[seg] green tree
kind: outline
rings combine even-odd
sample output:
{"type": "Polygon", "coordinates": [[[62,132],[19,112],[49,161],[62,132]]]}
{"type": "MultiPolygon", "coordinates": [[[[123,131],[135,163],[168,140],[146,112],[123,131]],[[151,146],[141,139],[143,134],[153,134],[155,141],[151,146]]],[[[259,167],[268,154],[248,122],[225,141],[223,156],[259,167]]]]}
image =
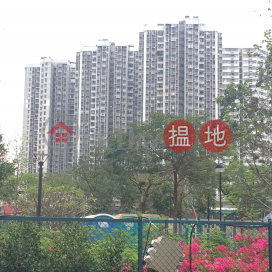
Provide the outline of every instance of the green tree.
{"type": "Polygon", "coordinates": [[[10,175],[5,183],[3,187],[3,191],[2,195],[3,199],[4,200],[10,203],[12,203],[13,209],[15,213],[16,214],[18,207],[18,197],[20,192],[22,191],[24,179],[23,178],[24,174],[27,173],[27,169],[28,161],[23,147],[22,140],[20,139],[14,139],[11,144],[12,148],[14,151],[13,157],[14,156],[13,162],[14,168],[14,175],[10,175]]]}
{"type": "MultiPolygon", "coordinates": [[[[164,143],[163,134],[165,128],[172,120],[185,119],[180,117],[167,114],[157,113],[152,115],[149,124],[135,124],[132,126],[133,138],[131,133],[127,133],[122,140],[122,146],[118,145],[118,141],[120,141],[120,135],[115,135],[111,140],[111,149],[107,154],[108,158],[112,158],[114,165],[114,169],[124,168],[132,173],[160,173],[165,179],[169,179],[173,187],[173,199],[174,207],[173,216],[178,218],[178,198],[183,198],[185,194],[192,194],[192,187],[202,185],[209,181],[203,173],[205,171],[210,171],[214,172],[215,160],[220,155],[208,152],[204,149],[198,140],[191,149],[183,153],[176,153],[167,148],[164,143]],[[196,173],[199,173],[199,178],[196,178],[196,173]]],[[[201,127],[205,121],[205,117],[188,117],[184,118],[195,127],[197,136],[201,127]]],[[[221,156],[227,153],[222,152],[221,156]]]]}
{"type": "Polygon", "coordinates": [[[232,159],[229,165],[227,170],[224,174],[224,179],[228,182],[223,183],[222,191],[232,205],[237,208],[238,216],[241,220],[248,219],[255,220],[259,220],[261,215],[267,212],[271,212],[271,206],[270,201],[271,191],[260,179],[257,172],[252,168],[239,162],[237,159],[232,159]]]}
{"type": "Polygon", "coordinates": [[[104,152],[102,147],[98,143],[94,148],[89,156],[85,155],[80,157],[76,165],[72,168],[69,171],[73,178],[75,186],[80,189],[84,191],[86,197],[94,196],[97,199],[95,211],[96,213],[103,212],[107,212],[111,213],[111,203],[112,205],[115,189],[115,187],[113,186],[110,173],[107,170],[108,166],[104,159],[104,152]]]}
{"type": "Polygon", "coordinates": [[[165,181],[167,182],[163,182],[161,186],[158,186],[154,192],[150,197],[153,207],[156,211],[156,213],[163,215],[169,216],[171,211],[173,210],[173,187],[171,182],[169,181],[165,181]]]}
{"type": "Polygon", "coordinates": [[[162,185],[163,181],[165,181],[165,177],[161,175],[157,174],[145,173],[137,173],[137,174],[130,176],[129,179],[137,189],[139,191],[140,197],[140,209],[142,213],[146,213],[146,206],[148,198],[155,192],[160,185],[162,185]]]}
{"type": "MultiPolygon", "coordinates": [[[[262,59],[259,63],[258,71],[257,72],[258,78],[258,82],[257,86],[262,88],[271,92],[272,82],[272,69],[271,65],[272,61],[272,31],[271,29],[264,32],[264,39],[261,43],[265,46],[256,45],[255,43],[254,48],[257,50],[254,53],[255,56],[260,56],[260,50],[265,49],[268,54],[267,55],[265,60],[263,62],[262,59]]],[[[271,98],[271,94],[269,94],[269,98],[271,98]]]]}
{"type": "MultiPolygon", "coordinates": [[[[42,215],[51,217],[61,217],[82,216],[90,214],[94,209],[94,202],[95,200],[92,196],[86,197],[84,193],[81,189],[76,188],[69,179],[68,175],[62,174],[57,174],[47,174],[43,180],[42,197],[42,215]]],[[[37,203],[38,181],[38,175],[36,175],[32,183],[30,183],[28,177],[33,178],[33,174],[26,174],[23,179],[29,182],[25,187],[23,193],[19,196],[18,201],[18,206],[22,209],[23,213],[28,215],[35,216],[37,211],[37,203]]]]}
{"type": "MultiPolygon", "coordinates": [[[[272,192],[271,158],[272,130],[271,122],[272,120],[272,110],[271,105],[272,91],[272,44],[271,29],[265,33],[264,44],[268,54],[265,60],[260,59],[256,77],[257,81],[257,89],[251,89],[250,84],[251,80],[246,80],[244,84],[240,84],[236,85],[232,83],[227,86],[224,97],[218,100],[222,108],[221,117],[222,121],[227,121],[233,133],[234,142],[236,143],[238,148],[237,153],[230,161],[230,165],[225,176],[227,176],[229,183],[223,186],[223,190],[232,204],[237,207],[241,218],[250,219],[259,219],[261,213],[271,211],[272,207],[269,196],[272,192]]],[[[249,53],[260,57],[262,46],[254,45],[256,51],[249,53]]]]}
{"type": "Polygon", "coordinates": [[[133,148],[123,148],[123,145],[129,145],[129,141],[133,138],[131,133],[124,133],[117,131],[115,135],[111,139],[111,149],[107,151],[106,155],[108,167],[108,170],[112,175],[115,181],[116,195],[121,201],[123,210],[125,205],[127,210],[131,210],[133,207],[137,207],[142,213],[146,213],[146,208],[149,198],[167,178],[167,175],[164,175],[157,170],[161,166],[151,157],[144,153],[144,149],[140,149],[136,146],[133,148]]]}
{"type": "Polygon", "coordinates": [[[7,178],[11,175],[14,174],[14,163],[9,162],[6,158],[7,152],[8,151],[5,144],[3,140],[3,136],[4,135],[0,134],[0,187],[1,195],[3,195],[3,188],[6,182],[7,182],[7,178]]]}

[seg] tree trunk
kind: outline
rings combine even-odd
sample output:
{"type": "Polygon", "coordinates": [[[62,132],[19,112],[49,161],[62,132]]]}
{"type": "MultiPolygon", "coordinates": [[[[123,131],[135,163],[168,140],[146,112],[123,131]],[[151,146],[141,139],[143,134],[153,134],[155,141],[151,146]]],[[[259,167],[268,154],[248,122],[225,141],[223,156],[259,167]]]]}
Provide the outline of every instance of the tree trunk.
{"type": "Polygon", "coordinates": [[[145,201],[142,201],[141,204],[141,211],[144,215],[145,211],[145,205],[146,205],[145,201]]]}
{"type": "Polygon", "coordinates": [[[141,211],[144,215],[146,207],[146,203],[148,196],[149,195],[146,195],[143,191],[141,194],[141,211]]]}
{"type": "Polygon", "coordinates": [[[182,218],[183,216],[182,212],[183,213],[182,207],[183,195],[181,192],[180,204],[179,207],[179,217],[182,218]]]}
{"type": "Polygon", "coordinates": [[[177,218],[178,212],[178,187],[177,174],[177,170],[175,170],[174,173],[174,206],[173,217],[176,218],[177,218]]]}

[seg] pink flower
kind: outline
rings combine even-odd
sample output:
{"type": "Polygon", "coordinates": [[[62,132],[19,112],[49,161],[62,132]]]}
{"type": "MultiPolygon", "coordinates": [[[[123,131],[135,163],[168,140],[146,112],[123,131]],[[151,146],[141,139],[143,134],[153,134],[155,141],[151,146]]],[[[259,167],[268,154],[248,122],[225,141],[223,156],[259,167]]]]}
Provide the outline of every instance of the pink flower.
{"type": "Polygon", "coordinates": [[[205,250],[207,254],[212,253],[212,250],[211,250],[207,248],[205,248],[205,250]]]}
{"type": "Polygon", "coordinates": [[[243,237],[243,234],[237,234],[234,238],[235,241],[241,241],[243,237]]]}
{"type": "Polygon", "coordinates": [[[234,252],[230,250],[231,251],[227,251],[227,254],[232,256],[235,257],[235,253],[234,252]]]}
{"type": "Polygon", "coordinates": [[[244,246],[238,250],[237,255],[238,256],[239,256],[243,253],[245,253],[247,255],[251,254],[250,253],[250,251],[248,247],[246,246],[244,246]]]}
{"type": "Polygon", "coordinates": [[[191,248],[192,255],[194,255],[201,252],[201,249],[199,244],[193,244],[192,243],[191,248]]]}
{"type": "MultiPolygon", "coordinates": [[[[243,242],[245,245],[236,251],[228,250],[227,252],[227,247],[224,245],[219,245],[217,248],[218,252],[213,252],[211,249],[205,248],[205,250],[202,254],[200,247],[201,243],[196,243],[192,244],[192,263],[193,271],[196,272],[204,271],[223,272],[239,271],[240,272],[267,272],[269,268],[269,257],[268,238],[263,233],[266,229],[262,232],[260,231],[258,235],[251,237],[249,232],[243,234],[239,234],[235,236],[235,240],[243,242]]],[[[189,245],[184,244],[184,248],[183,253],[185,254],[185,258],[181,264],[179,272],[188,271],[190,266],[189,259],[189,245]]],[[[196,238],[194,242],[199,241],[196,238]]]]}
{"type": "Polygon", "coordinates": [[[251,237],[245,237],[244,240],[252,243],[253,241],[254,243],[254,239],[251,237]]]}
{"type": "Polygon", "coordinates": [[[195,237],[193,240],[194,243],[198,243],[197,242],[199,238],[200,237],[195,237]]]}
{"type": "Polygon", "coordinates": [[[267,228],[260,228],[259,231],[262,232],[267,232],[268,231],[267,228]]]}
{"type": "Polygon", "coordinates": [[[121,270],[121,272],[126,272],[130,270],[131,266],[127,263],[125,263],[121,270]]]}
{"type": "Polygon", "coordinates": [[[217,250],[224,253],[225,251],[226,253],[227,247],[224,245],[219,245],[217,248],[217,250]]]}
{"type": "Polygon", "coordinates": [[[268,241],[265,239],[259,239],[258,241],[251,244],[251,248],[254,248],[258,250],[259,251],[268,249],[268,241]]]}

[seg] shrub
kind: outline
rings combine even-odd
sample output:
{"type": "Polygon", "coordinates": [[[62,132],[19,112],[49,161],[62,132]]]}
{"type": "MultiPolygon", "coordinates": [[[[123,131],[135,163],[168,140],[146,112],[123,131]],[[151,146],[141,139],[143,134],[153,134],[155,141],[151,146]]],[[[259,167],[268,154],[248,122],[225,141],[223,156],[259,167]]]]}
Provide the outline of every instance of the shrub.
{"type": "Polygon", "coordinates": [[[46,264],[45,264],[48,269],[47,271],[57,272],[78,271],[86,272],[89,271],[95,271],[91,269],[95,265],[95,261],[91,257],[91,252],[93,245],[89,237],[93,233],[93,229],[91,226],[90,228],[76,222],[63,225],[61,229],[56,231],[51,230],[46,228],[43,233],[43,241],[42,245],[46,256],[46,264]]]}
{"type": "Polygon", "coordinates": [[[43,252],[41,248],[41,241],[38,227],[35,223],[27,221],[23,221],[19,222],[12,221],[2,224],[1,238],[0,251],[0,272],[26,272],[33,271],[38,272],[43,271],[44,267],[44,259],[43,252]]]}
{"type": "Polygon", "coordinates": [[[95,272],[124,271],[137,272],[137,243],[131,242],[131,236],[123,231],[115,229],[113,233],[107,233],[97,229],[93,226],[86,226],[85,224],[73,222],[64,225],[58,229],[51,229],[49,223],[43,226],[34,222],[25,221],[17,222],[9,222],[2,225],[0,240],[0,272],[60,272],[72,272],[76,271],[85,272],[95,272]]]}
{"type": "MultiPolygon", "coordinates": [[[[204,272],[209,271],[227,272],[229,271],[262,272],[268,271],[269,267],[267,229],[261,229],[257,235],[253,236],[248,230],[243,234],[236,235],[233,240],[229,239],[224,240],[226,243],[232,245],[231,241],[238,244],[237,250],[231,250],[224,244],[220,244],[215,247],[216,243],[213,241],[209,244],[213,247],[203,249],[203,245],[198,238],[195,238],[192,247],[192,265],[193,271],[197,272],[204,271],[204,272]]],[[[184,243],[184,250],[185,258],[181,265],[180,271],[189,271],[190,266],[189,259],[189,246],[184,243]]],[[[220,232],[218,236],[221,236],[220,232]]]]}

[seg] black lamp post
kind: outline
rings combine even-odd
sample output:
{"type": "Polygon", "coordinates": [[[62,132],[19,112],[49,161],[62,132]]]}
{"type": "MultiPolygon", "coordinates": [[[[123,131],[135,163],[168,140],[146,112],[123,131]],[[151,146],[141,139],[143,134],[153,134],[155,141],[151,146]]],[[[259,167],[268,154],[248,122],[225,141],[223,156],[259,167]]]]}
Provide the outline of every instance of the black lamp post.
{"type": "Polygon", "coordinates": [[[222,203],[221,188],[221,182],[222,184],[221,177],[223,171],[224,173],[225,168],[224,170],[224,166],[223,164],[219,164],[215,167],[215,171],[219,173],[220,173],[220,181],[219,185],[220,201],[220,222],[222,219],[222,203]]]}
{"type": "Polygon", "coordinates": [[[44,163],[50,155],[49,154],[39,153],[34,153],[35,158],[36,156],[37,161],[39,156],[39,163],[38,161],[39,168],[39,179],[38,196],[37,212],[37,216],[40,217],[41,215],[41,204],[42,186],[42,168],[44,163]],[[45,160],[44,158],[45,156],[45,160]]]}

